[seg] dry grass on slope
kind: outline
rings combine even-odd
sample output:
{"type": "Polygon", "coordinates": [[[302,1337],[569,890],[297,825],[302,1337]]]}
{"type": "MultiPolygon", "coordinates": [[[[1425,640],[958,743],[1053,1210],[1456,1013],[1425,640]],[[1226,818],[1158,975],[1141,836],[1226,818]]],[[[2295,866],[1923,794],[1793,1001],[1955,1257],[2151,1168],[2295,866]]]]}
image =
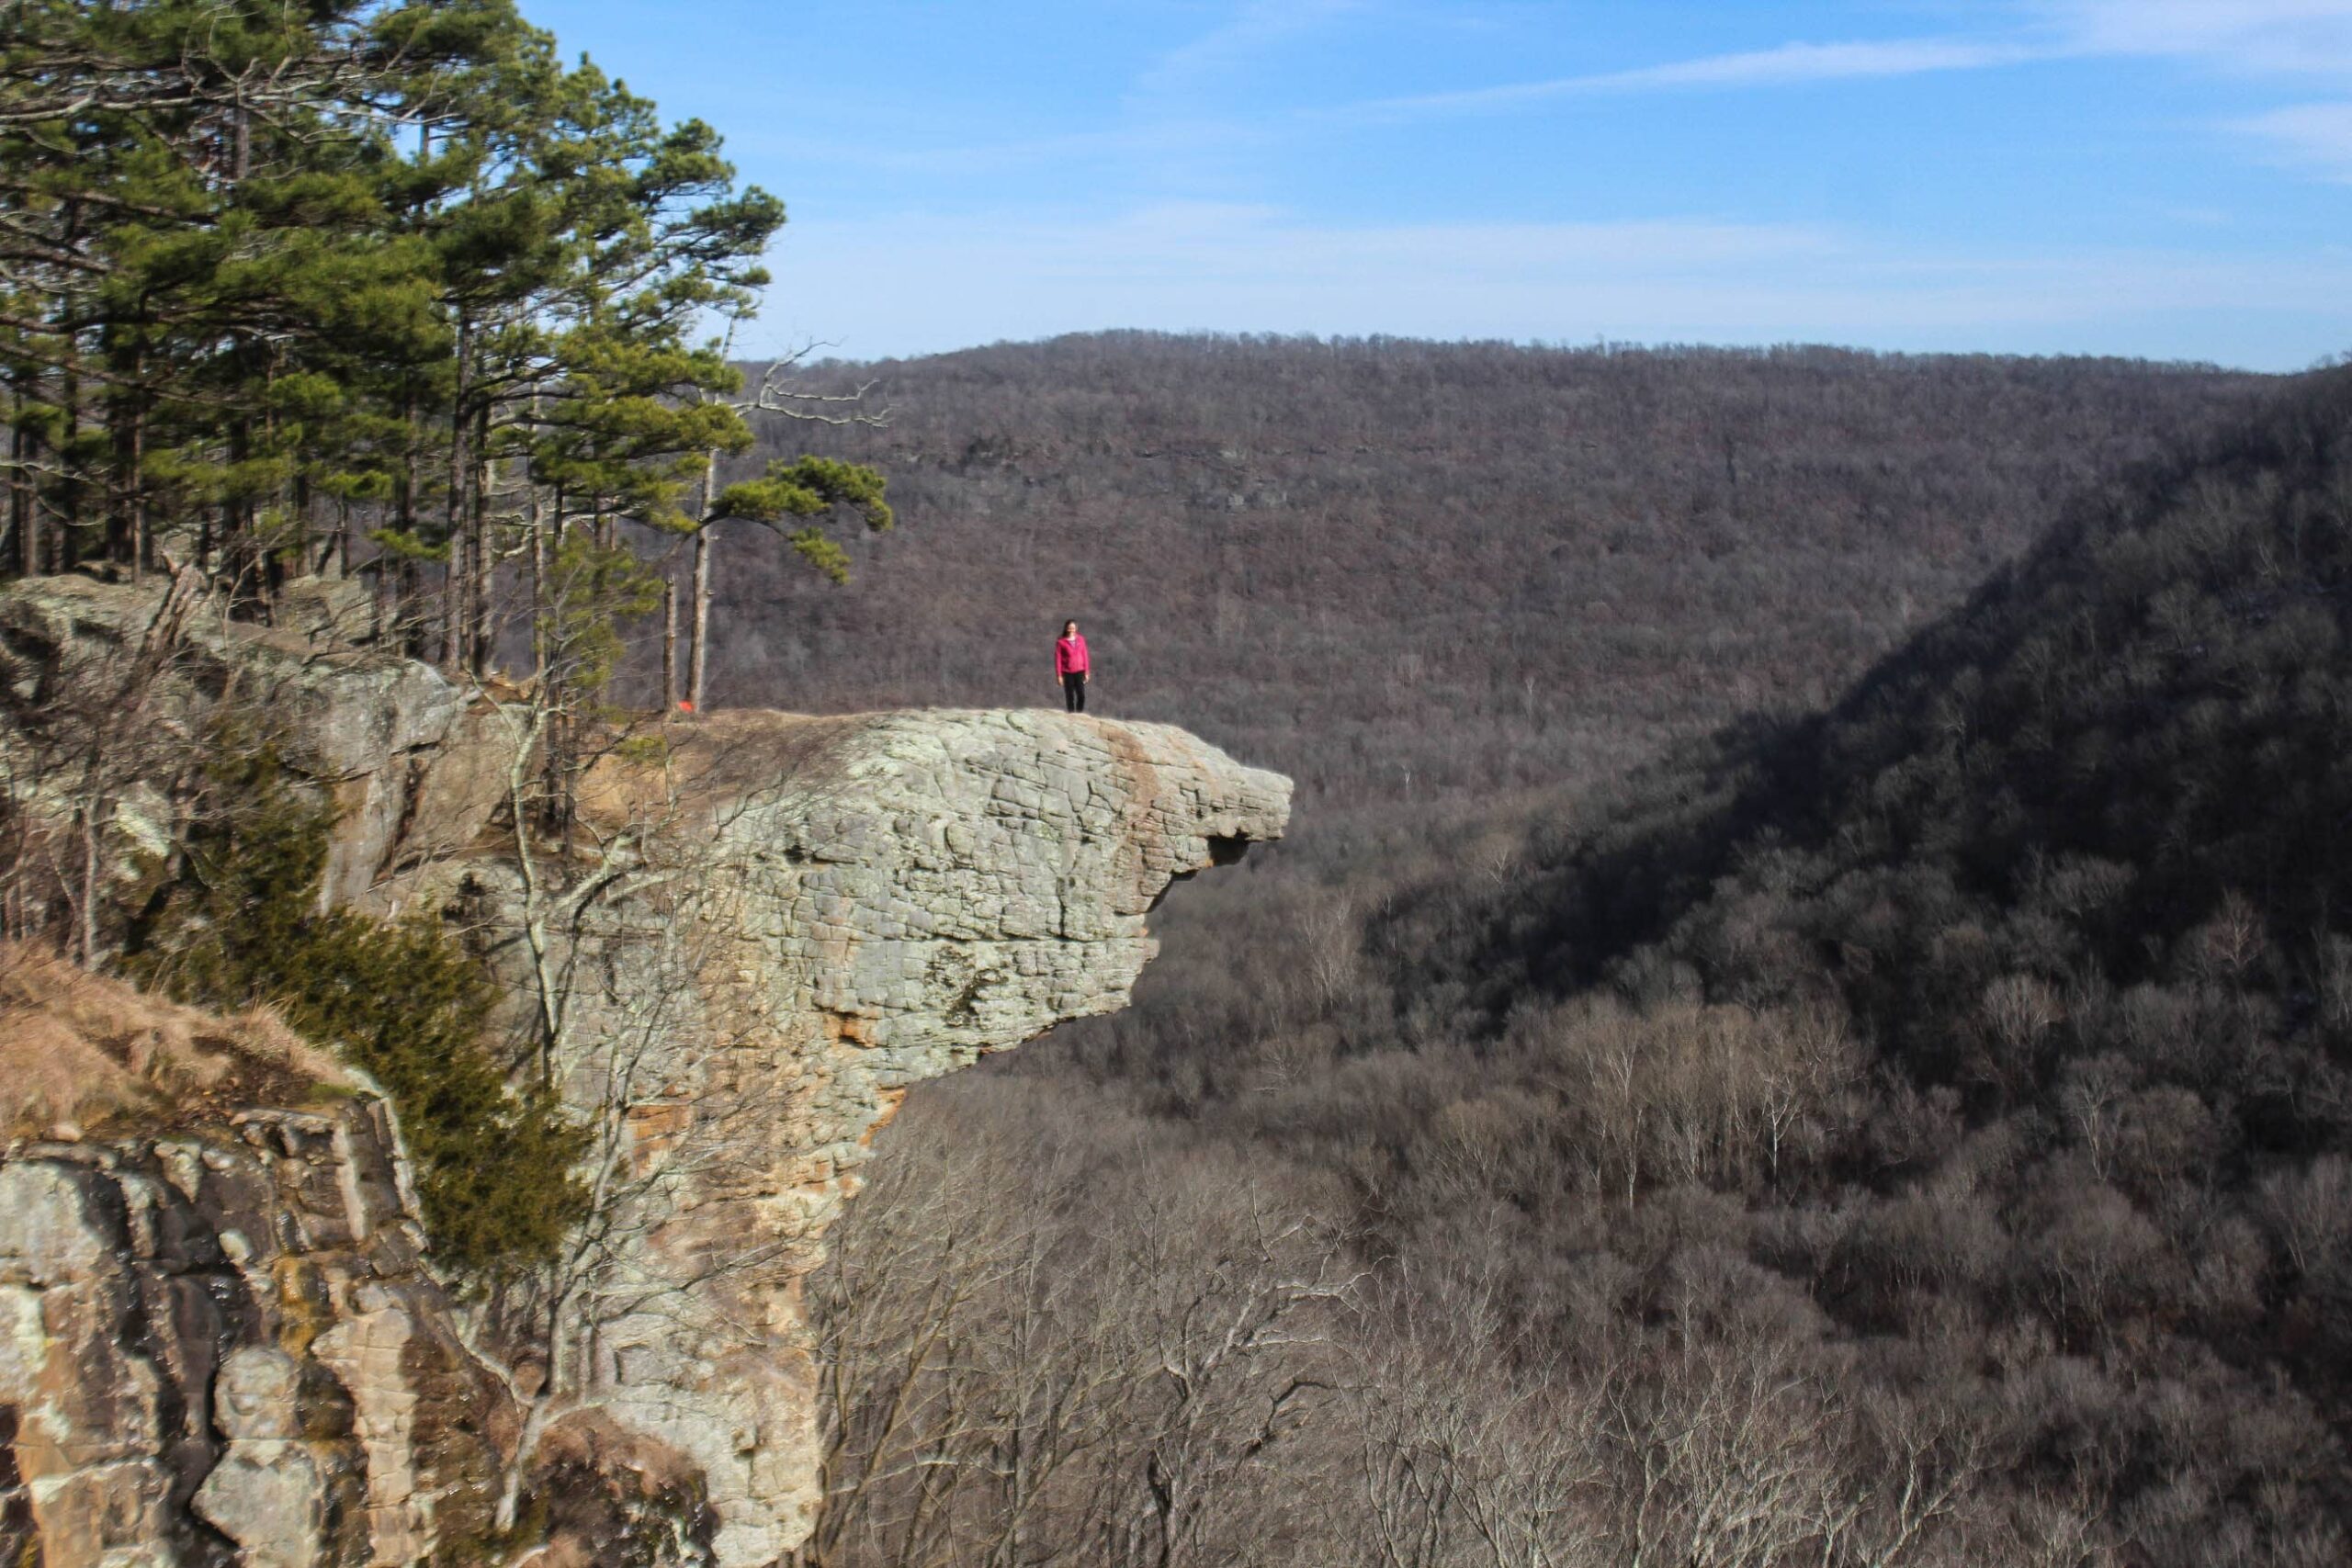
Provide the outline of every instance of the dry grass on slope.
{"type": "Polygon", "coordinates": [[[221,1121],[239,1108],[308,1105],[348,1090],[351,1081],[329,1055],[300,1038],[266,1008],[226,1018],[183,1006],[84,970],[33,946],[0,942],[0,1134],[11,1137],[64,1137],[114,1131],[159,1131],[221,1121]]]}

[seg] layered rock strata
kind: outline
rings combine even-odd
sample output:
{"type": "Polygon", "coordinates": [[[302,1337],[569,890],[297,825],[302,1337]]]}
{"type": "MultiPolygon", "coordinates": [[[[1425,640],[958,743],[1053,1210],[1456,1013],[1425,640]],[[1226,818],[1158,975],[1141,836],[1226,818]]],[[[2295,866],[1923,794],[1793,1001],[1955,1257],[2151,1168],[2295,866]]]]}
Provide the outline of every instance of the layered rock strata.
{"type": "MultiPolygon", "coordinates": [[[[615,765],[594,779],[589,800],[611,844],[639,824],[648,841],[633,893],[594,911],[570,962],[597,980],[575,993],[577,1047],[564,1079],[568,1100],[584,1115],[619,1116],[628,1130],[630,1196],[616,1205],[615,1254],[594,1282],[594,1363],[570,1369],[609,1416],[693,1456],[718,1515],[720,1563],[765,1563],[804,1538],[817,1501],[813,1376],[803,1354],[797,1286],[854,1183],[873,1133],[911,1086],[1070,1019],[1118,1009],[1156,947],[1145,918],[1170,884],[1283,830],[1287,782],[1244,768],[1180,730],[1043,713],[934,712],[818,719],[767,714],[725,715],[681,734],[662,768],[615,765]],[[644,1282],[691,1280],[698,1289],[666,1296],[644,1282]]],[[[481,860],[386,884],[380,894],[401,897],[432,874],[469,878],[494,925],[517,925],[526,898],[511,862],[481,860]]]]}

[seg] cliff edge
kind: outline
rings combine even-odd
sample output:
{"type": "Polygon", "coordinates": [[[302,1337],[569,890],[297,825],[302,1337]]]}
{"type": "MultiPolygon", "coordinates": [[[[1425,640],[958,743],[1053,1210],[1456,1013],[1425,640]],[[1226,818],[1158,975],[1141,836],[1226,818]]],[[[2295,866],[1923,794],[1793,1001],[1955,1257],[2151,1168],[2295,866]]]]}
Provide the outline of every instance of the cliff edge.
{"type": "MultiPolygon", "coordinates": [[[[447,1310],[503,1392],[460,1421],[519,1475],[611,1450],[695,1504],[641,1560],[765,1564],[804,1540],[819,1499],[813,1389],[797,1293],[881,1124],[910,1087],[1074,1018],[1117,1009],[1155,949],[1146,919],[1170,884],[1283,833],[1289,781],[1244,766],[1178,728],[1036,711],[912,712],[823,718],[746,711],[663,726],[613,749],[585,773],[576,820],[551,837],[517,819],[549,731],[530,691],[457,685],[428,667],[350,643],[332,607],[272,629],[238,625],[198,605],[138,693],[110,696],[108,683],[154,636],[162,592],[62,579],[0,591],[0,778],[19,816],[63,820],[65,803],[96,799],[110,886],[137,889],[141,848],[170,838],[171,783],[111,759],[103,793],[75,772],[73,715],[136,699],[141,726],[191,730],[223,701],[269,718],[284,760],[340,809],[323,897],[382,914],[433,910],[469,932],[505,986],[519,1074],[541,1073],[594,1135],[594,1216],[552,1272],[486,1306],[447,1310]]],[[[413,1509],[393,1528],[349,1531],[309,1561],[396,1563],[428,1558],[438,1537],[413,1509]]],[[[227,1432],[215,1390],[185,1390],[227,1432]]]]}

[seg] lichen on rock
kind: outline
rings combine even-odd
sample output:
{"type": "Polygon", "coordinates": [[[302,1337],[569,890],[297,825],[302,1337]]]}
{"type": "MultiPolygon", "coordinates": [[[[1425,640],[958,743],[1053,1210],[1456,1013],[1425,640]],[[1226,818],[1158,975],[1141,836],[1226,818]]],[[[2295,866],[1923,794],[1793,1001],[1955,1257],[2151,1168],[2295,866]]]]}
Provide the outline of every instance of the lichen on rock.
{"type": "Polygon", "coordinates": [[[21,1498],[15,1542],[0,1523],[0,1550],[58,1568],[125,1568],[130,1564],[369,1565],[424,1562],[439,1540],[481,1529],[514,1426],[500,1380],[458,1337],[456,1306],[427,1269],[382,1102],[361,1094],[326,1113],[254,1111],[208,1133],[13,1146],[0,1165],[0,1404],[14,1427],[9,1456],[21,1498]],[[331,1353],[335,1339],[373,1335],[390,1319],[424,1331],[395,1362],[364,1366],[331,1353]],[[369,1408],[397,1408],[401,1417],[373,1435],[363,1418],[369,1408]]]}

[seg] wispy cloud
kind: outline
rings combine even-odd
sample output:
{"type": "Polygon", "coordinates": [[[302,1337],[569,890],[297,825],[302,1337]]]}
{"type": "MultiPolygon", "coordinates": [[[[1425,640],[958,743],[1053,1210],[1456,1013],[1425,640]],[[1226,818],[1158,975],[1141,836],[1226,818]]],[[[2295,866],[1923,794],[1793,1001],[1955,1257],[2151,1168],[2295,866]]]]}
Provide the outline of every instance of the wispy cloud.
{"type": "MultiPolygon", "coordinates": [[[[1871,39],[1800,40],[1638,66],[1310,107],[1206,103],[1238,73],[1365,6],[1367,0],[1239,0],[1218,25],[1149,62],[1137,73],[1114,122],[1054,135],[991,141],[942,137],[923,142],[739,134],[739,145],[910,175],[974,175],[1046,166],[1114,163],[1161,172],[1206,169],[1199,178],[1168,178],[1169,186],[1208,195],[1237,159],[1311,127],[1341,128],[1529,110],[1579,97],[1758,90],[1995,70],[2042,62],[2170,57],[2221,73],[2256,76],[2340,76],[2352,90],[2352,0],[2015,0],[1998,9],[2012,24],[2004,31],[1871,39]]],[[[2221,129],[2266,141],[2278,161],[2336,176],[2352,168],[2335,105],[2293,104],[2222,123],[2221,129]]]]}
{"type": "Polygon", "coordinates": [[[2267,141],[2280,160],[2316,170],[2331,178],[2352,184],[2352,102],[2299,103],[2233,121],[2233,129],[2267,141]]]}
{"type": "Polygon", "coordinates": [[[1900,39],[1833,42],[1792,42],[1765,50],[1725,53],[1625,70],[1571,75],[1445,93],[1390,98],[1358,106],[1363,112],[1402,114],[1501,108],[1577,96],[1693,88],[1773,86],[1901,76],[1978,69],[2020,62],[2045,55],[2048,48],[2018,39],[1930,37],[1900,39]]]}
{"type": "Polygon", "coordinates": [[[1317,28],[1358,6],[1360,0],[1245,0],[1221,25],[1162,55],[1138,73],[1132,95],[1146,100],[1187,94],[1280,46],[1317,28]]]}
{"type": "Polygon", "coordinates": [[[1385,118],[1504,109],[1586,96],[1681,90],[1777,87],[1992,69],[2045,61],[2130,56],[2194,59],[2223,71],[2262,74],[2352,74],[2352,0],[2030,0],[2017,27],[1998,33],[1874,39],[1789,42],[1772,48],[1715,54],[1632,68],[1368,101],[1341,112],[1348,117],[1385,118]]]}
{"type": "MultiPolygon", "coordinates": [[[[2205,69],[2237,77],[2282,79],[2307,86],[2314,77],[2352,87],[2352,0],[2043,0],[2046,16],[2073,49],[2087,54],[2174,58],[2195,62],[2205,69]]],[[[2263,143],[2275,162],[2352,183],[2352,101],[2294,102],[2223,122],[2223,129],[2263,143]]]]}
{"type": "Polygon", "coordinates": [[[2084,52],[2192,57],[2226,70],[2269,74],[2328,74],[2352,73],[2352,0],[2041,0],[2041,12],[2071,49],[2084,52]]]}
{"type": "Polygon", "coordinates": [[[1658,87],[1767,85],[1905,75],[2004,65],[2033,58],[2041,51],[2019,42],[1951,38],[1821,43],[1793,42],[1769,50],[1721,55],[1582,78],[1582,85],[1589,89],[1641,90],[1658,87]]]}

